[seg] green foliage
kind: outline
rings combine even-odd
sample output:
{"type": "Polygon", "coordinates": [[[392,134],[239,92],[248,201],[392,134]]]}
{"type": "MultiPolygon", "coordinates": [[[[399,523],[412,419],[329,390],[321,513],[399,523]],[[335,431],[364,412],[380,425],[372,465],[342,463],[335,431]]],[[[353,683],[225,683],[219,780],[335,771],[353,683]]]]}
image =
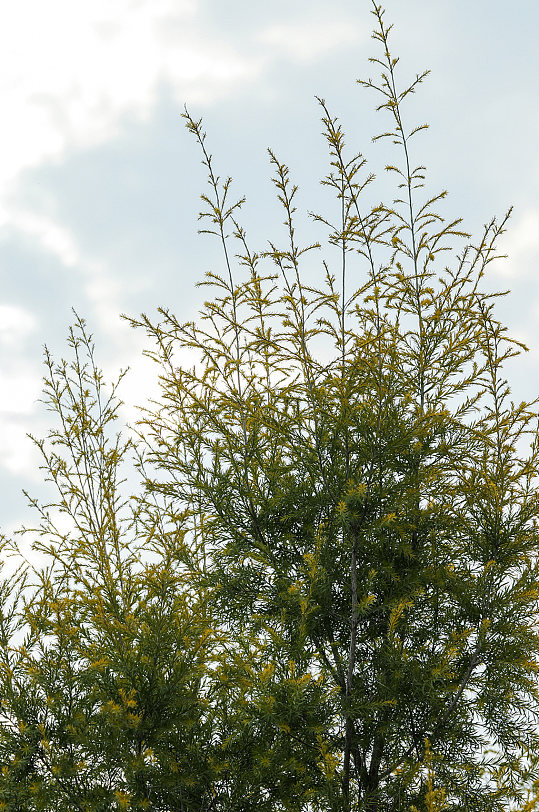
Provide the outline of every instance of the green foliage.
{"type": "MultiPolygon", "coordinates": [[[[359,83],[376,92],[390,128],[373,139],[389,141],[396,193],[391,203],[368,203],[374,180],[361,153],[348,154],[342,126],[319,98],[330,167],[322,182],[332,195],[331,212],[311,214],[324,238],[303,246],[296,232],[297,191],[288,168],[270,149],[269,159],[285,225],[284,238],[253,252],[239,220],[244,201],[231,198],[231,180],[217,176],[201,123],[185,112],[186,125],[199,144],[209,183],[200,216],[206,232],[219,238],[225,270],[206,276],[211,295],[196,323],[183,324],[164,308],[157,323],[145,315],[131,322],[151,336],[162,388],[160,402],[148,406],[134,438],[116,432],[119,402],[95,365],[92,341],[80,319],[69,334],[72,361],[56,364],[48,354],[45,399],[58,424],[38,446],[57,496],[49,506],[33,501],[40,523],[32,532],[34,558],[2,582],[0,626],[0,810],[153,810],[191,812],[412,812],[501,811],[516,803],[528,812],[536,805],[538,714],[537,476],[539,452],[535,403],[513,404],[503,364],[522,349],[499,323],[485,277],[508,217],[491,221],[476,241],[437,211],[445,192],[430,196],[424,189],[425,168],[411,163],[416,134],[427,126],[409,127],[403,118],[407,99],[427,74],[400,91],[381,6],[373,4],[379,78],[359,83]],[[197,356],[193,369],[178,364],[186,349],[197,356]]],[[[20,556],[17,546],[4,539],[4,550],[20,556]]]]}
{"type": "Polygon", "coordinates": [[[2,705],[0,799],[8,810],[89,810],[181,808],[182,804],[202,809],[213,780],[210,706],[200,687],[207,676],[206,655],[211,634],[203,595],[194,596],[185,584],[181,563],[183,532],[167,536],[135,500],[131,504],[121,496],[120,465],[126,463],[132,444],[111,431],[119,405],[112,390],[109,395],[93,359],[93,346],[80,319],[68,338],[75,359],[56,365],[47,353],[46,403],[59,419],[59,427],[50,431],[47,441],[38,441],[48,476],[55,483],[58,499],[45,507],[34,502],[40,517],[34,548],[47,564],[26,568],[27,590],[11,593],[12,630],[4,630],[1,653],[3,669],[10,679],[3,681],[2,705]]]}
{"type": "MultiPolygon", "coordinates": [[[[328,248],[300,242],[295,225],[297,193],[287,166],[270,150],[273,182],[284,213],[284,243],[270,241],[264,250],[252,250],[239,218],[243,201],[231,198],[231,181],[218,178],[201,123],[185,112],[186,125],[199,143],[209,183],[201,214],[205,232],[216,236],[223,246],[224,274],[207,274],[211,295],[197,323],[181,324],[168,309],[157,324],[145,316],[134,322],[153,338],[163,386],[160,406],[147,412],[143,428],[149,460],[157,472],[149,486],[167,508],[190,510],[192,536],[206,553],[205,566],[192,569],[195,582],[210,593],[219,623],[254,650],[264,646],[269,661],[282,672],[291,661],[299,677],[318,685],[325,724],[317,733],[318,747],[332,766],[312,805],[317,809],[403,810],[424,798],[425,739],[430,741],[449,809],[501,809],[520,797],[519,783],[537,746],[537,493],[537,417],[533,404],[513,404],[502,364],[521,349],[496,318],[485,275],[508,217],[488,223],[478,241],[470,244],[458,220],[447,222],[436,209],[444,194],[424,193],[425,168],[410,163],[415,136],[426,126],[408,127],[403,118],[406,99],[427,74],[400,91],[381,8],[374,4],[380,78],[360,83],[376,92],[391,126],[374,140],[387,139],[399,150],[386,169],[396,177],[397,192],[392,204],[362,204],[373,181],[361,154],[348,154],[341,125],[319,99],[331,166],[322,183],[335,194],[334,215],[311,215],[327,235],[328,248]],[[178,366],[177,357],[188,348],[199,358],[193,369],[178,366]],[[530,440],[529,453],[521,456],[522,441],[530,440]]],[[[315,730],[308,715],[300,714],[293,734],[305,742],[315,730]]]]}
{"type": "Polygon", "coordinates": [[[39,516],[39,526],[23,531],[33,538],[31,559],[26,562],[20,547],[4,538],[2,552],[23,560],[18,570],[2,581],[0,624],[0,809],[51,812],[137,810],[272,810],[281,796],[287,799],[280,808],[294,810],[317,782],[319,770],[311,741],[301,750],[289,740],[291,704],[298,703],[299,711],[322,723],[316,688],[262,672],[263,652],[238,651],[213,624],[206,591],[197,588],[185,563],[193,558],[193,545],[188,543],[186,514],[162,511],[139,497],[126,498],[126,476],[132,480],[137,466],[145,471],[133,443],[115,430],[120,403],[94,363],[94,348],[83,321],[77,318],[68,340],[73,358],[56,364],[46,352],[45,402],[58,419],[45,440],[36,440],[44,459],[43,468],[56,489],[56,500],[46,505],[30,499],[39,516]],[[252,681],[258,668],[262,671],[258,685],[252,681]],[[304,787],[307,772],[314,774],[304,787]]]}

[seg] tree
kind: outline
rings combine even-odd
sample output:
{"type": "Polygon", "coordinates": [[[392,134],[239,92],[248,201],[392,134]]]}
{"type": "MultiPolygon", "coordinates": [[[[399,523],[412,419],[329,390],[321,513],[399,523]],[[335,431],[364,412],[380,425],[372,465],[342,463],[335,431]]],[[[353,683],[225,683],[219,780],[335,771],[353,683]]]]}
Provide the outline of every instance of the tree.
{"type": "Polygon", "coordinates": [[[210,189],[202,195],[204,231],[217,237],[223,248],[224,271],[206,276],[212,293],[197,323],[181,324],[170,310],[162,309],[157,323],[145,315],[131,322],[152,337],[162,382],[162,402],[147,412],[141,436],[155,474],[148,479],[149,493],[162,500],[163,509],[188,511],[195,554],[191,557],[192,581],[210,595],[221,629],[268,664],[240,685],[254,716],[273,724],[273,747],[278,748],[282,730],[318,763],[326,782],[312,796],[313,809],[376,811],[437,803],[426,759],[435,765],[447,809],[501,810],[524,797],[523,782],[536,778],[537,726],[537,490],[538,452],[536,403],[514,404],[503,371],[505,362],[522,349],[495,316],[496,292],[488,292],[486,274],[509,216],[489,222],[477,242],[470,242],[459,220],[447,222],[436,209],[446,192],[430,195],[424,191],[425,168],[411,163],[416,134],[427,126],[408,127],[402,109],[426,73],[400,91],[382,8],[373,2],[380,56],[372,59],[381,77],[359,83],[375,91],[391,124],[373,140],[388,139],[401,155],[386,167],[397,183],[392,203],[363,204],[373,182],[362,153],[348,154],[341,125],[319,98],[331,165],[322,183],[335,194],[335,216],[314,214],[330,249],[300,244],[295,225],[296,189],[287,166],[269,150],[275,188],[284,213],[285,245],[270,241],[265,250],[253,251],[238,217],[244,200],[231,198],[231,180],[218,178],[201,123],[185,112],[186,125],[199,143],[210,189]],[[196,350],[199,363],[189,370],[178,366],[178,351],[196,350]],[[312,699],[324,713],[316,720],[312,699]]]}
{"type": "MultiPolygon", "coordinates": [[[[95,362],[93,341],[83,320],[77,317],[67,339],[73,358],[56,363],[47,350],[44,401],[56,419],[46,439],[35,441],[42,454],[44,475],[54,486],[55,496],[48,505],[28,497],[39,518],[37,526],[23,531],[32,541],[32,557],[27,561],[17,544],[3,537],[2,554],[15,556],[19,566],[0,583],[0,808],[14,812],[111,812],[124,809],[184,812],[232,809],[244,812],[270,811],[285,792],[289,809],[298,809],[302,799],[320,779],[316,763],[306,787],[293,778],[276,779],[276,769],[291,759],[292,746],[283,732],[280,750],[264,763],[267,735],[263,726],[253,727],[253,717],[233,684],[252,672],[257,659],[247,649],[232,656],[225,637],[213,626],[207,591],[196,588],[186,567],[194,552],[186,543],[186,516],[182,513],[169,514],[127,489],[126,478],[133,482],[137,464],[144,470],[133,442],[116,429],[119,404],[116,385],[108,386],[95,362]],[[252,792],[255,781],[272,787],[271,799],[252,792]]],[[[289,697],[292,689],[283,682],[278,691],[289,697]]],[[[308,751],[299,766],[310,763],[308,751]]]]}
{"type": "Polygon", "coordinates": [[[92,339],[78,317],[68,339],[72,360],[57,363],[46,353],[45,400],[56,422],[45,440],[36,440],[55,493],[50,505],[31,500],[38,516],[31,563],[5,538],[1,547],[21,564],[0,586],[0,810],[152,810],[163,812],[384,812],[506,809],[510,802],[529,812],[538,804],[538,691],[537,489],[538,443],[536,403],[513,404],[503,364],[524,347],[510,338],[494,312],[497,295],[486,288],[486,272],[509,216],[491,221],[473,244],[458,220],[446,222],[436,209],[445,193],[426,195],[424,167],[413,168],[411,152],[421,126],[409,130],[402,115],[407,97],[427,76],[400,92],[382,8],[373,2],[380,79],[360,83],[376,91],[392,125],[381,136],[401,151],[387,168],[397,183],[392,203],[365,203],[375,183],[360,152],[348,156],[342,126],[319,98],[331,167],[322,182],[333,194],[334,215],[312,214],[327,242],[302,246],[296,235],[296,192],[288,167],[269,151],[274,183],[285,217],[285,245],[271,241],[263,251],[252,251],[238,217],[244,200],[231,199],[231,180],[217,177],[201,123],[185,112],[186,124],[199,143],[209,182],[201,218],[223,247],[224,273],[207,276],[213,296],[205,305],[198,324],[182,324],[166,309],[157,324],[145,315],[131,322],[151,335],[162,384],[161,402],[149,405],[135,437],[117,431],[119,401],[95,363],[92,339]],[[178,353],[193,349],[199,358],[193,369],[178,367],[178,353]]]}
{"type": "Polygon", "coordinates": [[[30,499],[40,518],[34,533],[33,560],[39,552],[42,564],[26,565],[4,582],[4,608],[1,619],[2,723],[0,730],[0,808],[11,810],[81,810],[209,808],[212,782],[217,778],[212,726],[201,684],[209,678],[206,664],[210,632],[204,595],[189,591],[181,566],[183,538],[180,528],[173,537],[162,532],[165,517],[149,516],[138,500],[124,498],[120,471],[128,462],[133,443],[113,431],[119,405],[114,388],[108,389],[94,360],[94,346],[82,320],[78,319],[68,338],[73,360],[56,363],[46,352],[45,402],[58,420],[46,440],[35,440],[42,453],[46,475],[56,488],[56,499],[47,506],[30,499]]]}

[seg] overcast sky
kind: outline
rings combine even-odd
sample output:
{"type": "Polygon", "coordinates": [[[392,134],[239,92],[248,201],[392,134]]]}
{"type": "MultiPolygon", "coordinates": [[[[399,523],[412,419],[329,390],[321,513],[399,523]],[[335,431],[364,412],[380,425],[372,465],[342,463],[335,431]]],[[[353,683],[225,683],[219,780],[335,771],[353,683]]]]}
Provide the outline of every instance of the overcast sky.
{"type": "MultiPolygon", "coordinates": [[[[366,155],[374,172],[382,170],[386,159],[370,139],[385,126],[374,110],[376,99],[354,81],[374,74],[367,58],[375,53],[369,0],[274,0],[269,4],[250,0],[19,0],[0,3],[0,274],[0,528],[9,532],[27,515],[21,489],[38,489],[38,461],[25,432],[44,434],[49,420],[39,401],[44,343],[57,355],[67,353],[64,340],[74,306],[95,334],[98,360],[109,374],[127,364],[134,368],[123,393],[134,404],[148,371],[139,358],[144,341],[118,317],[123,312],[134,315],[165,305],[186,319],[195,317],[201,294],[193,287],[207,269],[219,270],[216,248],[196,234],[200,195],[205,182],[199,154],[180,117],[185,102],[196,119],[202,115],[219,172],[234,177],[237,195],[247,194],[246,221],[258,247],[276,232],[282,217],[273,205],[266,148],[270,145],[290,167],[305,209],[316,208],[320,179],[327,170],[316,93],[342,120],[349,144],[366,155]]],[[[530,397],[539,391],[539,179],[538,0],[387,0],[387,21],[394,21],[393,54],[399,56],[403,83],[427,67],[433,71],[411,102],[409,116],[431,124],[415,143],[416,161],[427,165],[429,189],[448,188],[447,214],[464,217],[466,227],[478,235],[482,224],[514,205],[514,213],[503,246],[510,258],[492,271],[493,287],[511,287],[513,293],[499,309],[515,336],[527,342],[532,351],[510,369],[516,397],[530,397]]]]}

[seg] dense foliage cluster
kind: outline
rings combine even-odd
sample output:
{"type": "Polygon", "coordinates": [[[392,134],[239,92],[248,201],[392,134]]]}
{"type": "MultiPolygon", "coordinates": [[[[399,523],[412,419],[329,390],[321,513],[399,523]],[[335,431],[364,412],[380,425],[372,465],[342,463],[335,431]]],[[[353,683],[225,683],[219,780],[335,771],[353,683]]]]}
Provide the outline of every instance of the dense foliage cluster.
{"type": "MultiPolygon", "coordinates": [[[[377,93],[390,128],[374,139],[387,139],[396,156],[386,168],[396,179],[396,195],[390,203],[368,203],[374,180],[361,153],[348,154],[341,125],[319,98],[330,163],[322,182],[332,195],[331,213],[311,215],[322,233],[320,243],[303,245],[296,231],[296,190],[286,165],[270,150],[273,180],[284,216],[284,240],[253,251],[240,221],[242,201],[231,199],[231,180],[218,178],[201,123],[185,112],[186,125],[199,143],[209,184],[200,217],[222,246],[224,271],[207,274],[211,295],[196,323],[182,324],[168,309],[130,321],[150,336],[161,383],[161,400],[146,407],[136,433],[125,439],[116,428],[119,401],[94,362],[92,339],[79,318],[70,332],[71,361],[57,363],[47,355],[45,399],[57,422],[39,448],[57,496],[48,506],[32,501],[40,521],[33,532],[33,555],[2,582],[0,629],[0,809],[195,812],[379,812],[534,809],[539,747],[537,674],[538,421],[534,403],[513,404],[502,366],[521,349],[497,318],[486,274],[507,219],[490,221],[476,242],[436,210],[445,193],[426,195],[424,167],[412,164],[414,137],[426,126],[409,127],[403,116],[406,99],[427,74],[400,91],[382,9],[373,3],[379,80],[360,82],[377,93]],[[188,350],[197,359],[190,369],[177,360],[188,350]],[[142,486],[126,497],[136,471],[142,486]]],[[[14,542],[4,539],[3,551],[20,555],[14,542]]]]}

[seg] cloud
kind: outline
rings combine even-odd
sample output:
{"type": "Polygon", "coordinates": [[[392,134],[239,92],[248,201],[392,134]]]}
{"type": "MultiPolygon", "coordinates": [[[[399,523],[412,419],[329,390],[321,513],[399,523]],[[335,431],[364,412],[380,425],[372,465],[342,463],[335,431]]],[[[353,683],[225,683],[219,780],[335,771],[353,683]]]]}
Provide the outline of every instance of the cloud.
{"type": "Polygon", "coordinates": [[[27,416],[35,413],[36,402],[40,395],[42,386],[42,378],[34,364],[28,362],[23,355],[25,341],[35,330],[37,326],[35,316],[26,309],[14,305],[0,304],[0,466],[12,474],[24,473],[31,476],[36,467],[36,460],[31,441],[27,437],[27,416]],[[25,417],[23,429],[21,417],[25,417]]]}
{"type": "Polygon", "coordinates": [[[24,359],[23,354],[25,340],[36,328],[36,319],[29,310],[14,305],[0,304],[0,414],[17,415],[30,414],[33,410],[41,388],[41,376],[36,372],[35,368],[24,359]]]}
{"type": "Polygon", "coordinates": [[[495,269],[499,276],[507,278],[522,278],[537,274],[537,259],[539,255],[539,208],[533,207],[524,211],[515,222],[509,221],[506,232],[500,241],[501,252],[507,255],[507,259],[496,262],[495,269]]]}
{"type": "Polygon", "coordinates": [[[301,62],[308,62],[341,45],[348,45],[358,41],[360,34],[358,27],[351,25],[345,21],[318,19],[310,19],[286,24],[271,26],[259,35],[259,40],[283,53],[289,58],[301,62]]]}
{"type": "Polygon", "coordinates": [[[28,310],[14,305],[0,304],[0,349],[4,350],[9,350],[20,346],[23,340],[36,329],[36,320],[33,314],[28,310]]]}
{"type": "Polygon", "coordinates": [[[41,248],[57,257],[67,267],[72,267],[80,262],[80,254],[73,234],[65,227],[52,217],[38,213],[28,208],[24,209],[10,205],[9,212],[5,210],[0,223],[19,232],[37,243],[41,248]]]}
{"type": "Polygon", "coordinates": [[[2,98],[2,149],[0,153],[0,223],[5,233],[16,232],[60,260],[63,266],[81,274],[81,289],[96,308],[100,327],[117,321],[117,284],[109,263],[100,256],[89,256],[71,229],[57,217],[54,209],[39,212],[32,204],[19,204],[18,191],[23,173],[46,163],[61,163],[70,152],[84,152],[120,136],[130,116],[143,122],[150,117],[163,85],[167,86],[180,107],[183,100],[208,103],[244,83],[253,81],[262,65],[259,57],[243,57],[225,36],[206,34],[197,0],[94,0],[86,5],[66,0],[20,0],[4,15],[0,29],[0,91],[2,98]]]}
{"type": "Polygon", "coordinates": [[[0,414],[10,413],[19,415],[30,414],[34,409],[36,401],[40,394],[41,388],[41,376],[29,370],[23,370],[19,372],[7,372],[0,370],[0,414]]]}
{"type": "Polygon", "coordinates": [[[150,115],[160,82],[168,82],[178,96],[195,100],[211,99],[239,81],[253,80],[253,65],[222,40],[216,42],[204,37],[197,29],[196,3],[189,0],[95,0],[91,3],[74,3],[70,0],[21,0],[4,13],[0,30],[0,92],[2,96],[2,149],[0,153],[0,183],[3,187],[16,180],[22,170],[48,160],[59,159],[67,149],[90,147],[114,136],[126,114],[144,118],[150,115]]]}
{"type": "MultiPolygon", "coordinates": [[[[119,306],[116,299],[121,285],[105,262],[88,257],[81,251],[74,233],[54,217],[26,209],[14,207],[11,211],[8,226],[38,244],[42,250],[57,257],[65,267],[73,268],[81,275],[81,287],[89,302],[93,305],[99,328],[106,330],[118,321],[119,306]]],[[[0,306],[0,346],[3,338],[2,330],[9,330],[11,335],[16,336],[24,329],[35,329],[35,319],[29,311],[24,311],[20,308],[0,306]],[[2,323],[8,326],[3,328],[2,323]]],[[[18,339],[14,338],[12,344],[18,339]]]]}
{"type": "Polygon", "coordinates": [[[37,481],[41,480],[41,473],[38,469],[37,459],[37,453],[34,445],[27,435],[27,427],[11,420],[0,420],[0,465],[11,474],[16,475],[24,474],[25,478],[30,478],[37,481]]]}

